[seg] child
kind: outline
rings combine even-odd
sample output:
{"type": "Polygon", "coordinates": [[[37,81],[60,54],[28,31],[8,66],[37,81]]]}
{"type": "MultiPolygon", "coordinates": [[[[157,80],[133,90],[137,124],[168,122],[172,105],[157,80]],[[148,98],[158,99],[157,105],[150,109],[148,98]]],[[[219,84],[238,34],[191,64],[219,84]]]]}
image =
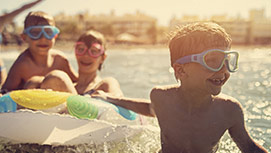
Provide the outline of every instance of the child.
{"type": "MultiPolygon", "coordinates": [[[[61,75],[63,79],[71,78],[73,82],[77,80],[77,75],[62,52],[55,50],[51,49],[54,44],[59,31],[55,26],[54,18],[45,13],[40,11],[36,12],[30,12],[27,16],[24,23],[24,31],[22,37],[27,44],[28,44],[28,48],[23,52],[19,56],[13,64],[8,74],[8,76],[2,88],[9,91],[18,89],[29,88],[50,88],[50,86],[57,86],[58,82],[51,81],[49,76],[56,75],[61,75]]],[[[63,80],[57,80],[60,82],[63,80]]]]}
{"type": "MultiPolygon", "coordinates": [[[[66,92],[76,93],[81,95],[88,94],[92,94],[96,90],[101,90],[108,93],[116,95],[121,96],[123,95],[118,82],[115,78],[112,77],[102,78],[98,75],[98,71],[101,71],[102,65],[105,60],[107,56],[105,51],[106,49],[106,42],[104,37],[102,33],[93,30],[89,30],[82,34],[79,38],[75,44],[75,48],[74,51],[76,58],[78,66],[78,81],[74,84],[67,79],[66,82],[60,82],[58,88],[65,90],[66,88],[66,92]]],[[[60,78],[56,76],[50,78],[54,79],[59,80],[60,78]]]]}
{"type": "Polygon", "coordinates": [[[118,98],[107,95],[107,99],[111,102],[135,111],[142,114],[149,115],[156,115],[158,120],[161,131],[161,144],[163,153],[173,153],[177,152],[188,153],[204,153],[217,152],[219,141],[227,129],[234,141],[243,153],[256,152],[268,152],[253,141],[246,130],[244,120],[244,115],[241,106],[237,100],[228,96],[220,94],[222,87],[230,77],[230,72],[237,71],[238,53],[234,51],[230,51],[231,45],[231,38],[222,27],[214,23],[193,23],[185,26],[179,29],[171,40],[169,45],[171,61],[171,65],[174,69],[176,79],[180,81],[180,85],[169,86],[165,87],[157,87],[152,90],[150,96],[151,104],[139,100],[133,99],[118,98]]]}

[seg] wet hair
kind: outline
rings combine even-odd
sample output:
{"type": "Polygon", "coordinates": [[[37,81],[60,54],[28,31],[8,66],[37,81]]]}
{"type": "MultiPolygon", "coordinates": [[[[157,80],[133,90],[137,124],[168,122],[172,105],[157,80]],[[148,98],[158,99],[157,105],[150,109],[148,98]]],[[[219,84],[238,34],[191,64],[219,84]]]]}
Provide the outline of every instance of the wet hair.
{"type": "Polygon", "coordinates": [[[174,62],[178,59],[185,56],[202,52],[209,49],[230,49],[231,47],[231,43],[232,41],[230,37],[226,32],[224,28],[217,24],[212,22],[198,22],[194,23],[188,24],[178,28],[175,32],[171,33],[172,37],[169,43],[170,56],[171,60],[171,66],[173,66],[174,62]]]}
{"type": "Polygon", "coordinates": [[[28,28],[29,26],[42,25],[50,25],[55,26],[55,22],[52,16],[51,16],[44,12],[40,11],[32,11],[34,12],[29,12],[25,19],[24,24],[24,29],[28,28]]]}
{"type": "MultiPolygon", "coordinates": [[[[97,31],[92,30],[88,30],[90,31],[87,31],[81,35],[77,41],[78,42],[84,42],[87,46],[88,47],[90,48],[93,43],[98,43],[102,45],[104,49],[105,52],[106,48],[106,42],[105,38],[103,34],[97,31]]],[[[98,70],[101,70],[102,66],[102,64],[100,64],[98,70]]]]}

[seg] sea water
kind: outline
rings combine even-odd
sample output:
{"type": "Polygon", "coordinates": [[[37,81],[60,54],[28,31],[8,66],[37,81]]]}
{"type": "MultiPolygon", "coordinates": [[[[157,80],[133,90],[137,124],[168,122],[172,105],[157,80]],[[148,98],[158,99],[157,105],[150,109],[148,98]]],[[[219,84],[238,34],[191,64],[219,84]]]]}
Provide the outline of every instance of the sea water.
{"type": "MultiPolygon", "coordinates": [[[[222,92],[238,99],[243,107],[246,126],[249,133],[256,142],[268,149],[269,153],[271,150],[271,67],[271,47],[262,47],[258,48],[254,47],[237,47],[232,49],[239,51],[240,55],[239,62],[239,69],[236,73],[232,73],[230,78],[223,88],[222,92]]],[[[119,82],[122,90],[125,96],[135,98],[149,98],[149,93],[154,86],[162,85],[175,84],[177,83],[170,65],[169,51],[165,48],[157,49],[149,49],[140,48],[136,49],[116,49],[107,51],[107,58],[100,73],[101,77],[115,77],[119,82]]],[[[88,148],[93,151],[93,149],[99,152],[154,152],[160,148],[160,138],[159,131],[146,128],[142,133],[131,138],[127,138],[119,142],[108,142],[98,146],[93,146],[80,145],[72,149],[79,151],[84,151],[88,148]]],[[[240,151],[232,140],[226,131],[221,140],[220,145],[219,152],[226,153],[230,152],[235,153],[239,153],[240,151]]],[[[1,52],[1,58],[3,59],[8,70],[19,53],[15,51],[1,52]]],[[[74,68],[77,70],[77,64],[74,54],[71,50],[67,50],[65,53],[74,68]]],[[[144,119],[154,127],[158,127],[157,119],[146,117],[144,119]]]]}

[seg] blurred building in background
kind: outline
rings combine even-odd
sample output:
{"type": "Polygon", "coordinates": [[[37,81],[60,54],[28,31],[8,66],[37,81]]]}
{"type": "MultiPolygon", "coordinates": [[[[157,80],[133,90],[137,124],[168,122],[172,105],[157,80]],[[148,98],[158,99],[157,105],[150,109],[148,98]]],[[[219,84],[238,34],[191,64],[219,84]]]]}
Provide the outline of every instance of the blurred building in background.
{"type": "MultiPolygon", "coordinates": [[[[184,15],[180,18],[173,16],[169,22],[169,26],[161,26],[157,24],[157,19],[153,17],[140,12],[139,11],[134,14],[126,14],[118,17],[113,10],[108,14],[93,15],[86,12],[74,15],[67,15],[63,13],[60,13],[54,17],[57,25],[61,32],[57,40],[72,41],[76,41],[81,34],[86,31],[91,29],[96,30],[104,34],[108,42],[112,44],[167,44],[170,36],[170,32],[179,26],[182,26],[189,23],[207,21],[215,22],[222,26],[231,36],[234,44],[240,44],[245,45],[250,44],[271,45],[271,18],[266,17],[264,9],[254,9],[249,11],[249,18],[245,19],[239,16],[234,17],[230,17],[226,15],[216,15],[202,19],[196,15],[184,15]]],[[[12,25],[6,25],[3,34],[3,44],[6,45],[10,43],[16,43],[21,46],[22,41],[19,36],[23,29],[22,27],[18,27],[14,24],[12,25]]]]}
{"type": "Polygon", "coordinates": [[[265,15],[265,10],[263,9],[259,10],[251,10],[250,12],[250,16],[249,21],[250,19],[250,23],[249,28],[250,26],[249,35],[249,43],[258,44],[271,44],[271,18],[267,18],[265,15]]]}
{"type": "MultiPolygon", "coordinates": [[[[156,44],[156,30],[157,22],[156,18],[151,17],[139,12],[135,14],[126,14],[122,16],[116,16],[113,10],[112,12],[108,15],[100,14],[102,15],[91,15],[87,12],[73,16],[67,16],[64,14],[60,14],[55,16],[56,24],[62,32],[67,30],[72,32],[75,37],[74,39],[83,33],[84,31],[92,29],[99,31],[105,35],[109,42],[114,43],[140,44],[156,44]]],[[[63,39],[69,39],[68,33],[61,38],[63,39]]]]}
{"type": "Polygon", "coordinates": [[[183,26],[183,25],[197,21],[201,22],[204,21],[212,21],[217,23],[223,27],[231,36],[233,41],[233,44],[271,44],[271,19],[266,17],[264,9],[260,9],[262,10],[250,10],[250,15],[249,19],[244,19],[238,16],[233,18],[234,17],[229,17],[226,15],[215,15],[209,18],[203,19],[201,19],[197,16],[183,16],[183,17],[179,19],[175,17],[172,18],[169,24],[169,29],[172,30],[178,26],[183,26]]]}

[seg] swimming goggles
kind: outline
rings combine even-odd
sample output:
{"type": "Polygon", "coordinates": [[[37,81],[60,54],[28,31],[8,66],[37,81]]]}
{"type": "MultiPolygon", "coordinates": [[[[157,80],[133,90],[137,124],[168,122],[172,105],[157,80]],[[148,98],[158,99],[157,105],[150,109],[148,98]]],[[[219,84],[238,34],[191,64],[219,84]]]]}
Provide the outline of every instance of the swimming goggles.
{"type": "Polygon", "coordinates": [[[223,66],[225,61],[226,61],[226,65],[229,72],[233,72],[237,71],[238,67],[238,63],[239,53],[235,51],[226,51],[219,49],[212,49],[203,52],[199,54],[194,54],[183,57],[177,60],[176,63],[183,64],[193,62],[201,64],[203,66],[209,70],[216,72],[222,69],[223,66]]]}
{"type": "Polygon", "coordinates": [[[40,38],[42,35],[42,33],[45,38],[50,40],[54,38],[60,31],[57,27],[48,25],[40,25],[38,26],[31,26],[27,28],[22,32],[26,34],[32,39],[35,40],[40,39],[40,38]]]}
{"type": "Polygon", "coordinates": [[[75,46],[75,51],[76,55],[77,55],[81,56],[85,54],[86,51],[88,51],[88,54],[92,57],[96,58],[100,56],[104,53],[104,49],[102,45],[98,43],[93,43],[89,49],[84,42],[77,42],[75,46]]]}

